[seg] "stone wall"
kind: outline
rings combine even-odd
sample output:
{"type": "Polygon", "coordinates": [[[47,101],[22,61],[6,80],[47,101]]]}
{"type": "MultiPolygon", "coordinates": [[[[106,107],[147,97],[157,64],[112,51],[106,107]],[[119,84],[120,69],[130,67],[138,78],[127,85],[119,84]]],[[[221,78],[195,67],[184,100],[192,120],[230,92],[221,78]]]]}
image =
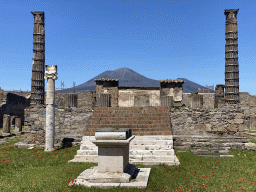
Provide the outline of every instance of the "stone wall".
{"type": "Polygon", "coordinates": [[[120,89],[119,87],[119,91],[118,106],[121,107],[132,107],[137,106],[141,107],[148,106],[161,106],[160,99],[160,92],[158,87],[158,90],[152,89],[153,90],[148,90],[136,88],[132,89],[120,89]]]}
{"type": "MultiPolygon", "coordinates": [[[[86,109],[73,107],[71,108],[61,109],[55,108],[55,143],[61,143],[64,138],[68,139],[69,138],[75,138],[81,140],[84,133],[89,122],[89,120],[92,115],[92,111],[86,109]]],[[[46,108],[44,107],[38,108],[40,107],[32,107],[24,110],[25,114],[24,130],[25,134],[24,137],[24,141],[31,143],[41,144],[45,142],[45,128],[46,108]]]]}
{"type": "Polygon", "coordinates": [[[81,108],[86,108],[95,107],[96,103],[96,91],[82,91],[76,94],[78,94],[78,107],[81,108]]]}
{"type": "MultiPolygon", "coordinates": [[[[214,107],[215,97],[215,93],[198,93],[198,95],[203,95],[203,109],[213,109],[214,107]]],[[[183,93],[183,97],[182,104],[185,104],[188,108],[188,106],[192,107],[192,97],[191,93],[183,93]]]]}
{"type": "Polygon", "coordinates": [[[186,135],[193,135],[212,136],[221,134],[228,135],[239,136],[243,136],[243,129],[250,129],[250,114],[245,110],[238,107],[227,106],[220,109],[203,109],[191,110],[184,108],[185,109],[176,110],[176,112],[173,108],[171,113],[170,111],[171,124],[172,124],[173,135],[182,135],[186,132],[186,135]]]}
{"type": "Polygon", "coordinates": [[[251,95],[250,96],[248,92],[240,92],[239,95],[239,99],[240,105],[241,105],[246,108],[250,107],[248,106],[254,107],[252,106],[256,106],[256,96],[251,95]]]}
{"type": "Polygon", "coordinates": [[[29,99],[30,94],[29,92],[15,91],[1,91],[0,94],[1,99],[0,108],[0,127],[2,127],[3,123],[3,115],[5,114],[9,114],[11,117],[11,125],[14,125],[14,118],[16,117],[20,117],[22,121],[22,125],[24,125],[24,109],[29,106],[29,99]]]}

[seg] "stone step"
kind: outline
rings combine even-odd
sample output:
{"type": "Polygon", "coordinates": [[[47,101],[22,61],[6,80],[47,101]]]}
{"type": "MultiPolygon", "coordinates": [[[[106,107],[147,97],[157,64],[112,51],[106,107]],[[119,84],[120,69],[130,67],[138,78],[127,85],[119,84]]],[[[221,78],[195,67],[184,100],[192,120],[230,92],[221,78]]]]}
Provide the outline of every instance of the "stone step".
{"type": "MultiPolygon", "coordinates": [[[[143,155],[129,155],[129,162],[138,161],[142,162],[146,161],[157,162],[164,160],[166,161],[170,161],[174,162],[176,159],[176,157],[174,156],[161,156],[143,155]]],[[[98,156],[96,155],[76,155],[74,159],[74,161],[68,161],[71,162],[93,162],[97,163],[98,161],[98,156]]]]}
{"type": "MultiPolygon", "coordinates": [[[[174,146],[190,145],[192,146],[196,145],[197,146],[205,146],[209,145],[213,146],[215,145],[219,145],[225,147],[223,146],[234,145],[245,145],[245,143],[237,142],[229,142],[231,143],[225,142],[221,143],[213,142],[200,142],[202,143],[189,142],[175,143],[174,141],[174,146]]],[[[248,141],[247,143],[249,143],[248,141]]]]}
{"type": "MultiPolygon", "coordinates": [[[[171,135],[145,135],[141,136],[134,136],[136,137],[132,140],[172,140],[173,138],[173,136],[171,135]]],[[[95,140],[95,136],[83,136],[82,141],[86,141],[95,140]]]]}
{"type": "Polygon", "coordinates": [[[245,134],[252,136],[256,136],[256,133],[249,132],[245,132],[245,134]]]}
{"type": "Polygon", "coordinates": [[[193,139],[195,140],[174,140],[174,144],[179,143],[228,143],[235,142],[244,143],[248,143],[247,139],[215,139],[203,140],[199,140],[193,139]]]}
{"type": "Polygon", "coordinates": [[[173,149],[173,145],[130,145],[130,151],[135,150],[169,150],[173,149]]]}
{"type": "Polygon", "coordinates": [[[173,145],[173,141],[171,140],[163,140],[165,141],[161,140],[132,140],[130,143],[130,145],[173,145]]]}
{"type": "Polygon", "coordinates": [[[143,155],[143,156],[146,155],[161,156],[174,156],[174,150],[172,149],[168,150],[130,150],[130,156],[143,155]]]}
{"type": "Polygon", "coordinates": [[[157,161],[162,161],[163,159],[167,161],[174,161],[175,157],[173,156],[161,156],[145,155],[130,155],[129,157],[131,161],[155,161],[159,162],[157,161]]]}
{"type": "MultiPolygon", "coordinates": [[[[156,165],[163,164],[171,166],[174,165],[179,165],[180,163],[178,159],[174,158],[174,161],[146,161],[130,160],[129,163],[132,164],[150,165],[156,165]]],[[[69,161],[67,162],[70,163],[74,162],[81,163],[98,163],[98,158],[94,157],[92,158],[88,158],[85,156],[76,156],[76,158],[69,161]]]]}
{"type": "MultiPolygon", "coordinates": [[[[135,150],[171,150],[173,147],[173,145],[130,145],[130,151],[135,150]]],[[[98,150],[98,147],[96,145],[86,144],[81,144],[80,146],[80,150],[98,150]]]]}
{"type": "MultiPolygon", "coordinates": [[[[146,155],[163,156],[174,156],[174,150],[131,150],[129,153],[130,157],[132,155],[146,155]]],[[[77,155],[98,155],[98,150],[78,150],[77,153],[77,155]]]]}
{"type": "MultiPolygon", "coordinates": [[[[162,145],[160,146],[167,145],[173,145],[173,141],[171,140],[133,140],[130,142],[130,146],[135,145],[160,145],[158,146],[162,145]]],[[[83,145],[91,145],[94,144],[89,141],[84,141],[80,144],[83,145]]]]}
{"type": "Polygon", "coordinates": [[[74,159],[67,162],[89,162],[98,163],[98,155],[89,155],[91,156],[83,155],[75,155],[74,159]]]}
{"type": "Polygon", "coordinates": [[[216,143],[218,144],[214,143],[211,143],[206,145],[205,143],[197,144],[196,145],[194,144],[192,145],[190,144],[185,143],[181,145],[176,145],[176,144],[172,147],[176,150],[178,150],[192,148],[196,149],[204,147],[223,147],[237,149],[241,149],[249,143],[216,143]]]}
{"type": "Polygon", "coordinates": [[[164,164],[170,166],[174,165],[178,165],[181,163],[178,161],[156,161],[158,162],[152,161],[132,161],[129,163],[135,164],[150,165],[155,165],[164,164]]]}

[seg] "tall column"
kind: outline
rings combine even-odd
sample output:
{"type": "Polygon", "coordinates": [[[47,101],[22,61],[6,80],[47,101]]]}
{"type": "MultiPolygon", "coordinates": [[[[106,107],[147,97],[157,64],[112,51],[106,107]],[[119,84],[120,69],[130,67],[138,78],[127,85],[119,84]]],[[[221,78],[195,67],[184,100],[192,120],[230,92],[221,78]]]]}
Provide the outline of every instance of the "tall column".
{"type": "Polygon", "coordinates": [[[31,105],[45,104],[44,103],[45,83],[44,77],[45,69],[45,41],[44,16],[44,12],[30,12],[33,14],[34,18],[33,42],[33,56],[32,69],[31,90],[31,105]]]}
{"type": "Polygon", "coordinates": [[[239,103],[239,72],[238,51],[238,41],[237,20],[237,14],[239,9],[226,9],[224,13],[226,16],[226,21],[225,38],[226,42],[225,49],[225,102],[229,104],[235,104],[239,103]]]}
{"type": "Polygon", "coordinates": [[[46,103],[46,121],[45,140],[45,152],[49,152],[54,151],[54,144],[55,124],[55,80],[57,80],[57,65],[46,65],[46,74],[44,78],[47,79],[47,84],[46,103]]]}

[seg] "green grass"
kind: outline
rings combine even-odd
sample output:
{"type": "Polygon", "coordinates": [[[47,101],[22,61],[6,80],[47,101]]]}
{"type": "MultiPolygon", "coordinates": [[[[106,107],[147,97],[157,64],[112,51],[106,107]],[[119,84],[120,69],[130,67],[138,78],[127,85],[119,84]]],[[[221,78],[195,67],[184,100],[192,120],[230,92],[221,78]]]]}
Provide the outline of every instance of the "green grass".
{"type": "Polygon", "coordinates": [[[142,165],[136,165],[136,167],[141,168],[151,167],[151,171],[147,189],[121,188],[104,189],[98,188],[87,188],[80,186],[69,186],[68,183],[75,179],[84,170],[97,165],[97,163],[68,163],[68,160],[73,159],[79,146],[63,149],[59,149],[54,152],[49,153],[45,153],[43,149],[39,148],[30,149],[24,148],[14,148],[13,145],[20,140],[21,136],[14,140],[12,137],[6,139],[8,143],[0,145],[0,191],[30,191],[62,191],[143,191],[216,191],[253,191],[256,187],[256,161],[256,151],[250,151],[230,150],[230,154],[234,155],[234,158],[219,158],[201,157],[194,155],[189,149],[185,152],[175,152],[182,165],[177,166],[157,165],[152,166],[142,165]]]}

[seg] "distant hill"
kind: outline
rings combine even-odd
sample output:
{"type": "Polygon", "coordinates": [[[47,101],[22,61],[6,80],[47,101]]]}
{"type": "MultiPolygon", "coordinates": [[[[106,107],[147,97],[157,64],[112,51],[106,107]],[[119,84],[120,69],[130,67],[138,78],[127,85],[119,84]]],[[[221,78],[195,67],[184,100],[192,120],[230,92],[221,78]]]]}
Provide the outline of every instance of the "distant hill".
{"type": "MultiPolygon", "coordinates": [[[[86,90],[96,90],[96,83],[93,79],[106,78],[115,78],[119,79],[119,86],[126,86],[147,87],[156,87],[160,86],[160,80],[156,80],[150,79],[128,68],[119,68],[119,69],[112,71],[106,71],[93,78],[86,82],[77,86],[75,86],[75,93],[80,92],[86,90]]],[[[198,84],[188,80],[184,78],[177,78],[186,82],[183,85],[183,92],[186,93],[196,92],[199,87],[201,90],[205,87],[198,84]]],[[[69,92],[73,92],[73,91],[72,87],[68,89],[63,89],[62,92],[65,93],[69,92]]],[[[60,91],[59,89],[56,93],[57,93],[61,92],[60,91]]]]}

